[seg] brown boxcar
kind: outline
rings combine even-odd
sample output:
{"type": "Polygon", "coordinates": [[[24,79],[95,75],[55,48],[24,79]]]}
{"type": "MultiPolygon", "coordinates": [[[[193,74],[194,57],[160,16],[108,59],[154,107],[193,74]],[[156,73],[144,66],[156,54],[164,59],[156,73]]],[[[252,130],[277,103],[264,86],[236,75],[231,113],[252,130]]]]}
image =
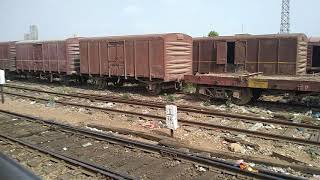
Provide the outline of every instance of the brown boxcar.
{"type": "Polygon", "coordinates": [[[66,74],[64,75],[78,74],[80,65],[79,54],[79,40],[76,38],[69,38],[71,39],[52,41],[24,41],[16,43],[16,65],[17,71],[22,72],[30,72],[50,74],[66,74]]]}
{"type": "Polygon", "coordinates": [[[179,33],[171,33],[169,34],[145,35],[119,36],[109,37],[84,38],[80,40],[80,55],[81,65],[80,70],[81,74],[85,74],[95,78],[99,78],[105,81],[131,81],[133,80],[145,84],[151,92],[155,92],[158,93],[162,89],[171,88],[177,85],[176,82],[180,82],[184,77],[184,75],[192,74],[192,38],[187,35],[179,33]]]}
{"type": "Polygon", "coordinates": [[[261,72],[266,75],[301,75],[306,73],[307,55],[307,37],[303,34],[293,34],[281,35],[278,34],[274,35],[246,35],[224,36],[220,36],[212,38],[207,37],[203,38],[194,38],[193,47],[193,73],[207,73],[212,72],[216,73],[245,71],[250,73],[261,72]]]}
{"type": "Polygon", "coordinates": [[[309,37],[308,48],[308,63],[307,68],[308,72],[312,73],[316,73],[320,72],[320,37],[311,37],[310,39],[309,37]]]}
{"type": "Polygon", "coordinates": [[[13,42],[0,42],[0,69],[12,71],[16,70],[15,69],[16,52],[15,47],[15,42],[11,41],[13,42]]]}

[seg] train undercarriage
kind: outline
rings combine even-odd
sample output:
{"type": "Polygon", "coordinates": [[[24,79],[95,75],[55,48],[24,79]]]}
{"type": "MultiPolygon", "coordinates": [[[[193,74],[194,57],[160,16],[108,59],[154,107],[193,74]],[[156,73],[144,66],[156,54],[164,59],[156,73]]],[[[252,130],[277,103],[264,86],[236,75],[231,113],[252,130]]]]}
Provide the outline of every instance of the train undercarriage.
{"type": "Polygon", "coordinates": [[[210,86],[206,86],[198,85],[197,88],[196,93],[203,96],[207,97],[210,99],[219,99],[231,101],[233,103],[237,105],[244,105],[248,104],[257,100],[263,95],[281,96],[290,97],[290,99],[294,99],[299,100],[303,98],[303,97],[310,96],[320,95],[319,93],[313,93],[294,91],[271,90],[262,89],[248,88],[240,88],[228,87],[210,86]]]}
{"type": "Polygon", "coordinates": [[[167,82],[160,79],[152,79],[151,81],[147,78],[133,78],[129,77],[125,78],[121,76],[101,76],[85,75],[81,75],[73,74],[69,75],[65,73],[48,72],[20,71],[11,71],[6,73],[9,79],[17,79],[15,78],[24,79],[34,79],[43,80],[49,82],[59,82],[66,85],[87,85],[91,86],[96,89],[103,89],[107,88],[111,86],[117,87],[121,87],[127,84],[137,84],[145,87],[146,91],[151,95],[156,95],[160,94],[163,90],[180,90],[182,87],[182,81],[169,81],[167,82]]]}

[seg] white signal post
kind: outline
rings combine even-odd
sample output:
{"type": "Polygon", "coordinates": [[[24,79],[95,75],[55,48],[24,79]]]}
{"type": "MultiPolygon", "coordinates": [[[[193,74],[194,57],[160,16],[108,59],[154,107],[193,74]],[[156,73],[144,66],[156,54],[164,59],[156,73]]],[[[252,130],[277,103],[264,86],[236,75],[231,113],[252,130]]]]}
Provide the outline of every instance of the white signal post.
{"type": "Polygon", "coordinates": [[[170,131],[171,137],[174,137],[174,129],[175,131],[178,127],[177,112],[177,106],[173,105],[166,105],[166,124],[168,129],[169,127],[170,131]]]}
{"type": "Polygon", "coordinates": [[[0,87],[1,95],[1,99],[2,105],[4,102],[4,100],[3,87],[5,83],[5,71],[4,70],[0,70],[0,87]]]}

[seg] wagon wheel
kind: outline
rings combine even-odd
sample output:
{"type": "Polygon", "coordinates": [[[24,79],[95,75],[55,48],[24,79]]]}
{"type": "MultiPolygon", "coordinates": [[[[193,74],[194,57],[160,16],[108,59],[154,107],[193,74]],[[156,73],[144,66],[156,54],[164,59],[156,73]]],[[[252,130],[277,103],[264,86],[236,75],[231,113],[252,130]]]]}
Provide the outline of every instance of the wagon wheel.
{"type": "Polygon", "coordinates": [[[151,85],[151,89],[150,90],[147,86],[147,90],[150,95],[155,96],[160,94],[162,90],[161,85],[157,84],[153,84],[155,85],[151,85]]]}
{"type": "Polygon", "coordinates": [[[248,88],[243,88],[241,89],[240,89],[239,93],[239,97],[236,97],[232,96],[231,99],[232,103],[236,104],[237,105],[244,105],[249,103],[250,102],[251,102],[253,95],[252,90],[248,88]]]}

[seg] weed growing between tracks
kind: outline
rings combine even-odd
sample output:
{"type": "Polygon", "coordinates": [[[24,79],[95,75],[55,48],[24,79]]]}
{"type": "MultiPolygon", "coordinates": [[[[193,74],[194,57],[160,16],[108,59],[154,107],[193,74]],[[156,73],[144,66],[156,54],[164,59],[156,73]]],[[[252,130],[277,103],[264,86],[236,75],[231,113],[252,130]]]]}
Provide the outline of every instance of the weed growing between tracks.
{"type": "Polygon", "coordinates": [[[172,94],[167,95],[169,94],[164,94],[166,102],[167,103],[172,103],[176,101],[176,97],[172,94]]]}
{"type": "Polygon", "coordinates": [[[125,93],[122,95],[122,99],[127,100],[129,100],[131,98],[130,95],[131,94],[125,93]]]}
{"type": "Polygon", "coordinates": [[[184,85],[183,83],[182,91],[185,93],[195,93],[196,91],[196,86],[194,84],[190,83],[185,83],[184,85]]]}
{"type": "Polygon", "coordinates": [[[61,87],[57,87],[57,90],[55,90],[59,93],[64,93],[69,94],[74,92],[70,87],[62,86],[61,87]]]}

